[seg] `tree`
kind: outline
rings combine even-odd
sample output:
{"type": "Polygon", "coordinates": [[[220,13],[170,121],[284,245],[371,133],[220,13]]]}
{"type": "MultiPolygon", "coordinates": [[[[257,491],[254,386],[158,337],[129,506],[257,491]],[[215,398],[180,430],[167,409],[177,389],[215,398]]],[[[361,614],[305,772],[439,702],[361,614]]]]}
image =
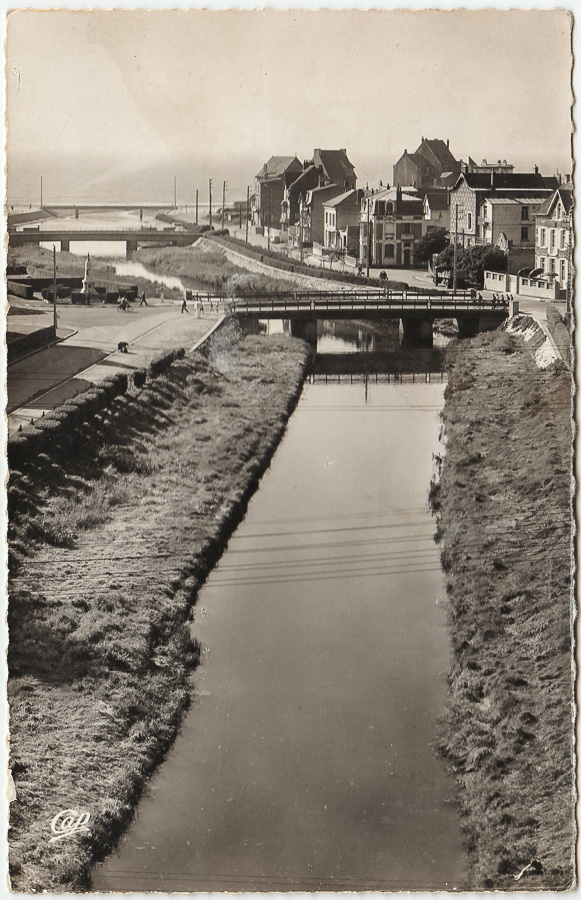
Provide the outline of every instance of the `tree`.
{"type": "Polygon", "coordinates": [[[414,243],[414,263],[424,263],[430,261],[433,254],[437,254],[444,250],[448,242],[448,233],[446,229],[441,227],[431,229],[419,240],[414,243]]]}
{"type": "MultiPolygon", "coordinates": [[[[456,247],[456,267],[457,273],[462,272],[469,283],[483,288],[484,280],[484,273],[485,269],[504,272],[507,267],[507,255],[497,247],[489,244],[483,244],[466,248],[456,247]]],[[[452,244],[439,253],[435,264],[452,268],[454,260],[454,249],[452,244]]]]}

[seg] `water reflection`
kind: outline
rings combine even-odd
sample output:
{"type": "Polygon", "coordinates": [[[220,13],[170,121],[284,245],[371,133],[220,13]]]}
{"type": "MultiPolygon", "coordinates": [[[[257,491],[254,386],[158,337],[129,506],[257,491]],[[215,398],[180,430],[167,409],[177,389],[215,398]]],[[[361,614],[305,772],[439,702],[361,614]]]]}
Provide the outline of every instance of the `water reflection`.
{"type": "Polygon", "coordinates": [[[325,321],[318,324],[317,351],[310,375],[311,383],[319,381],[353,383],[359,376],[389,383],[403,379],[422,382],[444,381],[446,368],[446,346],[449,339],[435,334],[433,348],[404,341],[397,322],[363,324],[345,321],[325,321]]]}

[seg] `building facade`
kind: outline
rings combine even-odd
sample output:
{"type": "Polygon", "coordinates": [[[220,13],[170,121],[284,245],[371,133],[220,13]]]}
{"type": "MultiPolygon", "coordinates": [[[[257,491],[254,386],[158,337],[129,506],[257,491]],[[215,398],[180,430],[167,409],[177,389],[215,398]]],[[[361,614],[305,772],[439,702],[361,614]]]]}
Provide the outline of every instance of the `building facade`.
{"type": "Polygon", "coordinates": [[[376,266],[409,266],[414,264],[414,242],[420,239],[424,232],[424,212],[423,201],[413,192],[404,192],[399,188],[391,188],[366,195],[362,198],[360,208],[360,236],[359,259],[361,263],[376,266]]]}
{"type": "Polygon", "coordinates": [[[560,187],[548,198],[535,215],[535,268],[545,275],[553,275],[558,282],[561,290],[566,290],[570,299],[571,293],[573,246],[573,201],[572,186],[568,184],[560,187]]]}
{"type": "Polygon", "coordinates": [[[281,206],[284,196],[285,188],[295,180],[303,170],[302,164],[296,157],[284,156],[273,156],[263,166],[255,178],[255,194],[252,218],[253,224],[260,226],[279,229],[281,217],[281,206]]]}
{"type": "Polygon", "coordinates": [[[465,247],[475,246],[479,235],[478,226],[478,211],[485,199],[493,197],[521,198],[523,201],[549,197],[557,186],[556,178],[545,178],[536,170],[532,173],[476,173],[462,172],[450,194],[449,228],[451,241],[455,241],[465,247]]]}
{"type": "Polygon", "coordinates": [[[497,197],[493,195],[481,200],[477,215],[477,228],[476,243],[497,245],[508,248],[533,248],[535,244],[534,214],[540,209],[546,197],[497,197]]]}
{"type": "Polygon", "coordinates": [[[354,248],[348,246],[349,242],[349,229],[359,225],[360,213],[360,191],[352,189],[326,201],[323,206],[324,222],[324,238],[323,243],[324,247],[331,250],[348,252],[354,248]]]}
{"type": "Polygon", "coordinates": [[[419,190],[454,183],[461,171],[461,161],[457,161],[449,149],[449,140],[445,142],[439,139],[429,139],[422,137],[421,143],[415,152],[410,154],[406,150],[393,167],[393,182],[396,187],[413,186],[419,190]]]}

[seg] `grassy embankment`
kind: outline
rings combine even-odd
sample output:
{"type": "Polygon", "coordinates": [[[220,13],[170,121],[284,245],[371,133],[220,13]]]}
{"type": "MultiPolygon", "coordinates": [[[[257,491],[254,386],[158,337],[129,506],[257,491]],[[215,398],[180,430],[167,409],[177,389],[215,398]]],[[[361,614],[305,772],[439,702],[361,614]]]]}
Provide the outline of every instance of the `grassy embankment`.
{"type": "Polygon", "coordinates": [[[170,746],[188,702],[192,669],[199,659],[192,614],[198,590],[220,554],[272,454],[300,391],[308,352],[305,344],[288,338],[242,337],[230,326],[214,336],[208,349],[175,363],[164,376],[147,383],[143,390],[116,398],[106,412],[80,427],[74,453],[54,452],[11,476],[9,492],[11,557],[9,679],[11,760],[17,799],[11,804],[10,855],[12,886],[17,891],[59,891],[86,888],[90,863],[110,852],[136,805],[145,779],[170,746]],[[50,843],[53,816],[68,808],[90,812],[90,832],[50,843]]]}
{"type": "Polygon", "coordinates": [[[541,372],[536,366],[528,343],[502,332],[493,332],[454,346],[443,417],[446,448],[439,485],[433,487],[433,503],[438,512],[438,527],[451,610],[451,627],[454,657],[450,680],[449,712],[442,728],[441,750],[451,762],[460,785],[461,816],[471,860],[475,889],[564,889],[572,883],[574,849],[572,727],[571,464],[571,375],[560,362],[541,372]],[[514,879],[526,865],[528,869],[519,881],[514,879]]]}
{"type": "MultiPolygon", "coordinates": [[[[242,267],[228,261],[224,250],[217,246],[211,248],[206,244],[195,244],[190,247],[145,248],[134,253],[130,259],[160,274],[180,278],[186,287],[205,292],[223,291],[229,293],[238,290],[264,290],[288,287],[292,279],[284,274],[269,276],[249,273],[242,267]]],[[[176,288],[169,288],[162,283],[131,275],[116,275],[114,262],[107,262],[104,258],[92,257],[91,278],[98,284],[113,283],[138,284],[139,291],[144,290],[148,296],[159,296],[163,293],[166,298],[181,299],[182,291],[176,288]]],[[[8,255],[8,265],[26,265],[29,275],[50,276],[53,271],[52,251],[31,245],[21,248],[9,248],[8,255]]],[[[62,251],[57,258],[58,276],[82,276],[84,271],[83,257],[62,251]]]]}

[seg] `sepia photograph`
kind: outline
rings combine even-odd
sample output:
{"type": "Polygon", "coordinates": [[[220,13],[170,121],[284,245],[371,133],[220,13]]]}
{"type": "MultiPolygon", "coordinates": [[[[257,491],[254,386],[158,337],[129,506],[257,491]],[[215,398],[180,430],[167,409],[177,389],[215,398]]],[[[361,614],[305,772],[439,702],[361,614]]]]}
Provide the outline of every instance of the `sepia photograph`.
{"type": "Polygon", "coordinates": [[[10,893],[124,893],[569,892],[576,888],[574,356],[573,13],[566,9],[270,9],[15,9],[5,12],[6,694],[5,875],[10,893]]]}

